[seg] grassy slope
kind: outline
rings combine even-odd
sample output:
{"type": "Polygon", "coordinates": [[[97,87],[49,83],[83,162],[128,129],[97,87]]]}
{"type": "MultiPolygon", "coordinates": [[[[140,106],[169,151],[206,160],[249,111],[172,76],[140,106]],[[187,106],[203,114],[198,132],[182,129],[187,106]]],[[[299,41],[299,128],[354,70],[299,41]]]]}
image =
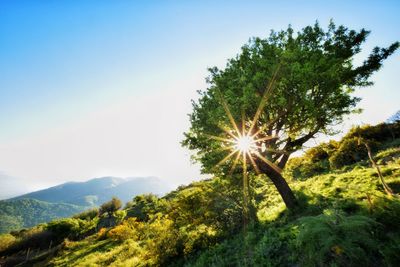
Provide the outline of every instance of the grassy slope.
{"type": "MultiPolygon", "coordinates": [[[[306,266],[329,266],[327,259],[332,261],[332,266],[343,265],[355,265],[360,264],[364,261],[369,266],[373,265],[380,266],[381,262],[374,262],[376,255],[365,255],[361,252],[351,251],[360,246],[365,242],[373,242],[372,248],[385,253],[386,260],[384,264],[394,266],[400,258],[393,258],[392,251],[400,252],[399,242],[400,232],[391,223],[396,224],[399,219],[390,217],[392,207],[400,208],[400,203],[397,199],[389,198],[385,194],[374,169],[358,167],[352,170],[340,173],[332,173],[313,177],[305,181],[292,182],[293,187],[304,206],[300,213],[293,215],[283,212],[284,207],[275,190],[271,187],[266,190],[269,196],[259,214],[263,221],[262,225],[253,229],[245,234],[239,235],[195,256],[187,262],[184,266],[247,266],[283,266],[301,263],[306,266]],[[389,239],[387,245],[380,244],[381,240],[374,240],[375,236],[365,232],[355,233],[360,239],[341,228],[340,223],[356,223],[355,217],[360,215],[371,219],[372,227],[378,221],[379,226],[374,229],[384,228],[387,232],[385,237],[389,239]],[[308,224],[311,219],[327,219],[328,229],[322,228],[320,222],[314,225],[308,224]],[[331,230],[341,232],[337,235],[343,235],[342,241],[333,233],[327,233],[331,230]],[[306,231],[316,231],[307,237],[299,238],[306,231]],[[358,262],[345,261],[349,258],[358,259],[358,262]],[[364,241],[362,235],[369,235],[364,241]],[[327,240],[332,237],[338,240],[327,240]],[[323,248],[326,244],[331,247],[323,248]],[[396,248],[389,248],[392,244],[396,248]],[[346,245],[349,251],[344,250],[346,245]],[[317,236],[323,236],[320,240],[317,236]],[[391,202],[396,202],[393,206],[391,202]]],[[[400,164],[390,164],[382,169],[387,181],[395,191],[399,193],[400,179],[400,164]]],[[[370,227],[368,223],[360,223],[360,230],[370,227]]]]}
{"type": "MultiPolygon", "coordinates": [[[[399,207],[399,200],[386,197],[373,168],[356,166],[354,169],[312,177],[304,181],[292,181],[291,185],[296,192],[303,207],[294,214],[287,213],[278,194],[272,185],[267,183],[259,189],[267,197],[260,205],[259,213],[260,223],[249,227],[245,233],[240,233],[209,248],[190,255],[184,259],[176,259],[168,265],[203,266],[283,266],[300,264],[304,266],[323,265],[356,265],[365,262],[368,266],[381,265],[383,257],[385,265],[390,265],[398,260],[394,252],[399,252],[400,231],[396,227],[397,218],[390,218],[390,209],[399,207]]],[[[100,240],[93,235],[81,241],[67,243],[62,251],[47,263],[51,266],[132,266],[152,264],[152,260],[142,243],[131,239],[120,242],[109,240],[100,240]]],[[[400,165],[396,162],[383,167],[383,172],[389,184],[399,193],[400,165]]]]}
{"type": "Polygon", "coordinates": [[[0,201],[0,233],[4,233],[13,230],[17,230],[34,226],[40,223],[48,222],[57,218],[68,217],[82,211],[87,207],[84,207],[66,203],[50,203],[43,201],[32,199],[16,199],[14,200],[4,200],[0,201]]]}

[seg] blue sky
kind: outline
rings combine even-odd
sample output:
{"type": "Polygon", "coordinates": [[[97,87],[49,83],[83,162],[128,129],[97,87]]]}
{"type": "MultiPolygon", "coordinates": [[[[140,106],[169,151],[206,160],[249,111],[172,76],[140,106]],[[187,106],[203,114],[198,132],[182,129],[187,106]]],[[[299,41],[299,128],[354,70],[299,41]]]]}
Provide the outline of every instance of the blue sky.
{"type": "MultiPolygon", "coordinates": [[[[84,180],[94,176],[111,175],[131,176],[138,175],[156,175],[175,184],[184,183],[199,178],[198,166],[190,165],[189,152],[179,147],[183,131],[189,126],[186,114],[190,112],[190,99],[196,98],[196,90],[206,88],[207,67],[225,65],[227,59],[234,56],[251,36],[266,37],[271,29],[280,30],[291,24],[296,30],[318,21],[325,27],[332,17],[336,23],[356,29],[365,28],[373,31],[356,61],[363,59],[374,46],[386,46],[400,39],[400,5],[398,1],[0,1],[0,170],[5,177],[13,176],[30,190],[70,180],[84,180]]],[[[399,53],[395,54],[373,78],[375,85],[359,91],[364,100],[360,105],[364,110],[363,114],[353,117],[341,128],[345,130],[353,123],[375,123],[383,120],[399,109],[399,53]]]]}

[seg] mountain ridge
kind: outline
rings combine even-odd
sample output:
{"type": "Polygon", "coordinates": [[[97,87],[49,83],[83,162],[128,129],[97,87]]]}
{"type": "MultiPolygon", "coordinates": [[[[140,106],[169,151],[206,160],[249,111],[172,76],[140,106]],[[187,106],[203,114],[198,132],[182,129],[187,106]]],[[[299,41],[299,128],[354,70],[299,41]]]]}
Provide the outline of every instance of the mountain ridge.
{"type": "Polygon", "coordinates": [[[94,178],[83,182],[78,182],[72,181],[44,189],[28,193],[4,200],[0,200],[0,233],[33,226],[40,223],[45,223],[55,219],[68,217],[90,208],[99,206],[103,203],[109,201],[112,197],[116,197],[122,200],[122,202],[128,202],[137,195],[148,193],[152,193],[157,195],[161,195],[172,189],[169,185],[157,177],[130,177],[124,178],[107,176],[105,177],[94,178]]]}
{"type": "Polygon", "coordinates": [[[51,203],[67,203],[82,206],[97,206],[115,196],[119,198],[124,202],[130,201],[132,197],[138,194],[149,193],[160,195],[165,193],[172,188],[160,179],[152,176],[146,177],[129,177],[125,178],[109,176],[94,178],[81,182],[72,181],[44,189],[28,193],[8,199],[6,200],[27,199],[34,199],[44,201],[51,203]]]}

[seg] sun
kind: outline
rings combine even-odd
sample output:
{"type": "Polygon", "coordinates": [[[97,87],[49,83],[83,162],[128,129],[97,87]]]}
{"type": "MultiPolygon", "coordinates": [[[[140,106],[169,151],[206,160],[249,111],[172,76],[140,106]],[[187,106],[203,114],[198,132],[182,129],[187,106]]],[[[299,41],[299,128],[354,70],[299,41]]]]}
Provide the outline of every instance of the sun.
{"type": "Polygon", "coordinates": [[[250,153],[257,148],[256,145],[255,140],[252,136],[248,135],[244,135],[246,136],[241,136],[239,137],[235,140],[234,149],[243,153],[250,153]]]}
{"type": "Polygon", "coordinates": [[[242,119],[241,123],[237,123],[221,91],[217,88],[216,92],[225,113],[230,122],[230,126],[225,124],[217,124],[216,126],[221,129],[224,134],[214,135],[203,133],[206,137],[221,142],[220,150],[225,151],[226,150],[230,152],[214,166],[215,170],[224,163],[231,162],[231,168],[228,174],[231,175],[236,167],[242,161],[243,179],[247,180],[248,163],[252,166],[257,175],[261,174],[260,170],[256,163],[263,162],[279,173],[282,171],[272,160],[264,155],[265,151],[274,152],[280,154],[284,154],[284,150],[280,151],[273,148],[266,147],[265,144],[259,145],[265,141],[280,138],[276,135],[268,135],[263,132],[269,125],[267,122],[260,126],[259,119],[270,95],[280,66],[279,65],[262,96],[260,103],[252,119],[247,121],[244,111],[242,111],[242,119]]]}
{"type": "Polygon", "coordinates": [[[280,138],[277,136],[264,134],[263,131],[270,125],[266,123],[260,127],[258,121],[269,97],[279,69],[279,65],[274,74],[269,84],[261,98],[261,100],[252,120],[247,121],[244,112],[242,112],[242,120],[241,124],[236,123],[235,119],[230,111],[229,107],[221,91],[217,88],[217,95],[219,96],[221,104],[230,122],[231,126],[217,124],[216,126],[222,130],[225,135],[213,135],[204,133],[205,136],[220,142],[222,151],[229,150],[228,154],[214,166],[215,170],[219,166],[229,161],[232,163],[230,170],[228,174],[232,175],[235,168],[241,160],[243,173],[243,202],[244,200],[243,214],[246,222],[248,215],[249,191],[248,168],[248,163],[252,166],[257,175],[261,174],[260,170],[257,164],[261,161],[268,165],[277,172],[283,171],[269,159],[262,154],[263,152],[268,151],[280,153],[281,152],[264,146],[259,146],[258,144],[264,141],[280,138]],[[239,129],[240,124],[242,129],[239,129]]]}

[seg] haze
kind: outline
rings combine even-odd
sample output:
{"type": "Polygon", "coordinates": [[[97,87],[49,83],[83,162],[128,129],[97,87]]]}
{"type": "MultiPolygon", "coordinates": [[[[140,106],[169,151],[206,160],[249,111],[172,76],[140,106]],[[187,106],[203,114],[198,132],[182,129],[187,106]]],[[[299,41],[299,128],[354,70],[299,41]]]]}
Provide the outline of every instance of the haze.
{"type": "MultiPolygon", "coordinates": [[[[374,46],[386,46],[400,39],[399,21],[400,5],[395,1],[363,1],[359,6],[357,1],[305,1],[300,7],[292,1],[199,1],[195,3],[188,1],[1,1],[0,9],[0,198],[73,180],[80,181],[103,176],[156,176],[173,185],[183,184],[201,178],[199,167],[190,163],[190,153],[179,145],[189,125],[188,115],[191,111],[191,99],[196,99],[198,90],[206,89],[207,67],[225,65],[228,58],[234,57],[251,36],[267,37],[270,31],[284,29],[290,23],[296,30],[318,21],[325,27],[332,17],[336,23],[356,29],[365,28],[372,31],[362,53],[356,61],[364,58],[374,46]]],[[[356,92],[363,99],[359,106],[364,112],[347,119],[345,124],[338,126],[338,130],[345,130],[354,124],[381,122],[399,109],[399,81],[400,57],[398,52],[385,62],[383,67],[373,78],[375,85],[356,92]]]]}

